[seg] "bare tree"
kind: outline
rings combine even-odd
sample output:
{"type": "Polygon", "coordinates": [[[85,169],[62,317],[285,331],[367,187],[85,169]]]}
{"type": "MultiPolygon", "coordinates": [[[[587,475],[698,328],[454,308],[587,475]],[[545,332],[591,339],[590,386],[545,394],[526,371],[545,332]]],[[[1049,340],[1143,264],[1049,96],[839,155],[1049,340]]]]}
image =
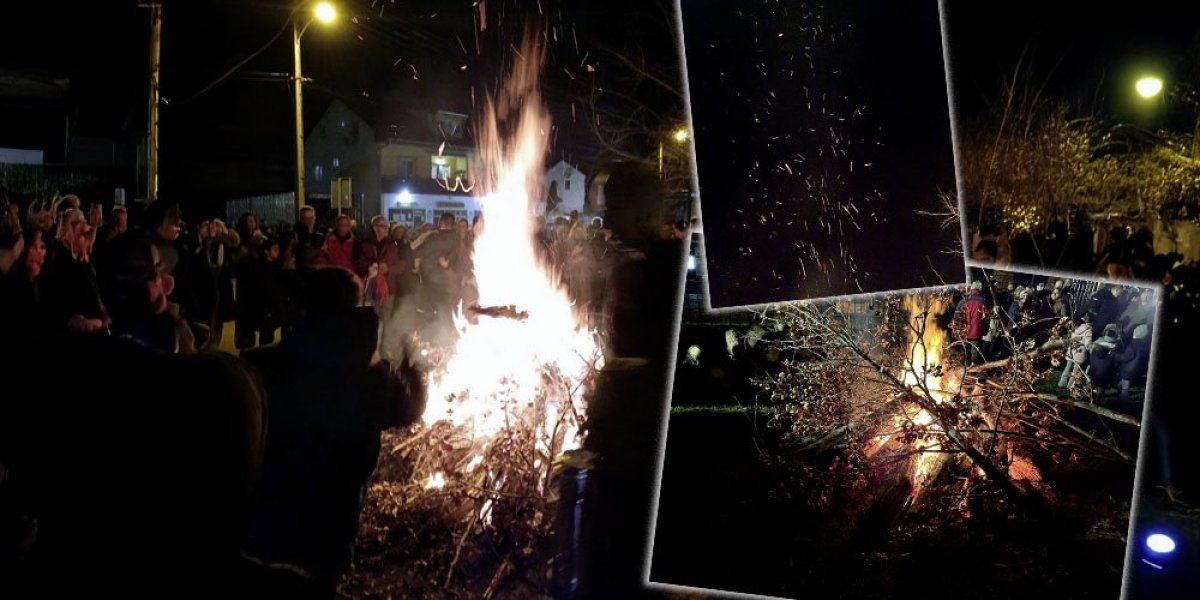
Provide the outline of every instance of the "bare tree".
{"type": "Polygon", "coordinates": [[[687,131],[686,105],[680,56],[676,48],[680,47],[674,3],[654,2],[654,9],[640,15],[646,31],[642,36],[623,36],[617,46],[598,43],[592,45],[599,53],[586,59],[600,65],[585,78],[578,79],[574,96],[581,113],[577,118],[584,122],[599,150],[599,159],[603,161],[631,161],[656,165],[667,191],[687,190],[691,185],[691,152],[688,138],[676,137],[677,131],[687,131]],[[646,38],[657,40],[652,49],[647,49],[646,38]]]}

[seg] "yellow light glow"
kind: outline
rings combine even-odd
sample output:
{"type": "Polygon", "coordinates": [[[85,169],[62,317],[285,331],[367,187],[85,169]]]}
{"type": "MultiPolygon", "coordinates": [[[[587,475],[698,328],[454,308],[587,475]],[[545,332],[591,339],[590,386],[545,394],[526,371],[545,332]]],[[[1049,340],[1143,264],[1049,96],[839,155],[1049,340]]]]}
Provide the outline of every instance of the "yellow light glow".
{"type": "Polygon", "coordinates": [[[333,22],[337,16],[337,11],[331,3],[327,2],[319,2],[314,9],[314,14],[317,20],[327,24],[333,22]]]}
{"type": "Polygon", "coordinates": [[[672,136],[675,141],[679,143],[682,143],[688,140],[689,136],[689,131],[685,128],[679,128],[673,132],[672,136]]]}
{"type": "Polygon", "coordinates": [[[1163,88],[1163,82],[1160,78],[1149,76],[1140,79],[1136,82],[1135,87],[1138,94],[1144,98],[1151,98],[1159,94],[1163,88]]]}

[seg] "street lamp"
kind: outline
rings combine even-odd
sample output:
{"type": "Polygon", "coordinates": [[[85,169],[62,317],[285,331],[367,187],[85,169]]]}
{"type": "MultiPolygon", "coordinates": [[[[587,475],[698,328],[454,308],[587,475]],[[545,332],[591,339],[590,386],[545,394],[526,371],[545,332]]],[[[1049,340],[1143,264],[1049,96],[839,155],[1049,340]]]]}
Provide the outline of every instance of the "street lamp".
{"type": "MultiPolygon", "coordinates": [[[[670,138],[675,142],[679,144],[683,144],[687,142],[690,136],[689,129],[685,126],[681,126],[670,133],[670,138]]],[[[660,179],[663,180],[664,170],[664,143],[660,139],[658,147],[658,168],[660,179]]]]}
{"type": "Polygon", "coordinates": [[[337,18],[337,13],[335,7],[328,2],[319,2],[314,9],[314,14],[315,18],[323,23],[328,24],[332,23],[337,18]]]}
{"type": "Polygon", "coordinates": [[[1154,97],[1161,93],[1164,87],[1162,79],[1154,76],[1146,76],[1137,80],[1135,84],[1135,89],[1139,95],[1143,98],[1149,99],[1154,97]]]}
{"type": "Polygon", "coordinates": [[[1175,102],[1182,101],[1190,106],[1197,113],[1192,135],[1192,158],[1200,158],[1200,104],[1197,103],[1195,90],[1182,81],[1172,81],[1170,90],[1166,89],[1166,84],[1160,76],[1146,74],[1135,81],[1134,88],[1139,97],[1145,102],[1149,103],[1160,98],[1165,102],[1169,94],[1171,101],[1175,102]]]}
{"type": "Polygon", "coordinates": [[[297,215],[299,214],[299,208],[305,203],[304,178],[305,173],[304,154],[304,134],[302,97],[301,38],[313,21],[317,20],[324,24],[330,24],[337,19],[337,12],[333,5],[326,1],[316,3],[313,7],[312,17],[301,27],[298,19],[292,18],[293,31],[294,59],[294,88],[296,181],[294,202],[297,215]]]}

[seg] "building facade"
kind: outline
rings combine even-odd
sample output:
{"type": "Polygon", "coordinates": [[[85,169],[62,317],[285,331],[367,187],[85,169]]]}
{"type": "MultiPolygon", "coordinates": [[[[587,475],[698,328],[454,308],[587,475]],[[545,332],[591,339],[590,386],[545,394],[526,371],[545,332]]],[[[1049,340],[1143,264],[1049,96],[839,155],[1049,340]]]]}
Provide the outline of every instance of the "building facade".
{"type": "Polygon", "coordinates": [[[335,181],[349,179],[351,188],[349,213],[355,218],[361,220],[370,218],[380,195],[380,169],[378,145],[372,125],[339,100],[334,100],[327,111],[308,133],[305,139],[305,202],[323,210],[331,208],[335,181]]]}

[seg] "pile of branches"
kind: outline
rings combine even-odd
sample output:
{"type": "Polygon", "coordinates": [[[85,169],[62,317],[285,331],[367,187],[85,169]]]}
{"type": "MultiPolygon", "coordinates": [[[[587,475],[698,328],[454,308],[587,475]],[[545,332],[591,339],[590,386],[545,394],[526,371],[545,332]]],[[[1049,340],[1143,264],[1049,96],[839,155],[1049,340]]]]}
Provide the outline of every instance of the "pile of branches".
{"type": "Polygon", "coordinates": [[[550,589],[554,560],[559,550],[552,535],[556,524],[557,460],[572,442],[566,432],[581,425],[584,390],[590,389],[590,381],[574,384],[548,365],[543,371],[543,386],[534,401],[522,405],[504,404],[507,426],[492,438],[478,439],[468,428],[443,421],[384,432],[378,466],[365,498],[353,567],[340,586],[341,593],[358,598],[545,598],[550,589]]]}
{"type": "Polygon", "coordinates": [[[1134,457],[1121,438],[1136,440],[1137,420],[1076,398],[1042,391],[1065,347],[1065,330],[1056,326],[1037,339],[1014,341],[1017,353],[1009,359],[963,369],[961,343],[948,338],[942,364],[921,364],[908,342],[928,339],[927,324],[949,325],[949,290],[925,293],[918,298],[922,310],[936,312],[927,318],[904,306],[904,297],[894,296],[870,301],[870,306],[856,306],[857,313],[869,312],[871,325],[854,324],[843,306],[825,303],[794,304],[769,308],[759,315],[765,325],[786,330],[786,339],[773,342],[786,352],[810,358],[788,362],[780,374],[760,377],[755,383],[773,398],[790,404],[780,426],[788,432],[787,460],[812,471],[804,496],[836,502],[841,490],[881,490],[879,478],[894,479],[922,455],[944,455],[937,476],[923,484],[926,490],[937,489],[943,501],[970,511],[968,499],[986,497],[991,506],[1021,506],[1040,511],[1048,499],[1042,472],[1082,472],[1114,466],[1132,469],[1134,457]],[[910,373],[953,374],[949,390],[931,390],[920,377],[914,386],[904,375],[910,373]],[[906,416],[920,409],[928,413],[928,422],[919,423],[906,416]],[[885,449],[871,446],[887,435],[885,449]]]}

